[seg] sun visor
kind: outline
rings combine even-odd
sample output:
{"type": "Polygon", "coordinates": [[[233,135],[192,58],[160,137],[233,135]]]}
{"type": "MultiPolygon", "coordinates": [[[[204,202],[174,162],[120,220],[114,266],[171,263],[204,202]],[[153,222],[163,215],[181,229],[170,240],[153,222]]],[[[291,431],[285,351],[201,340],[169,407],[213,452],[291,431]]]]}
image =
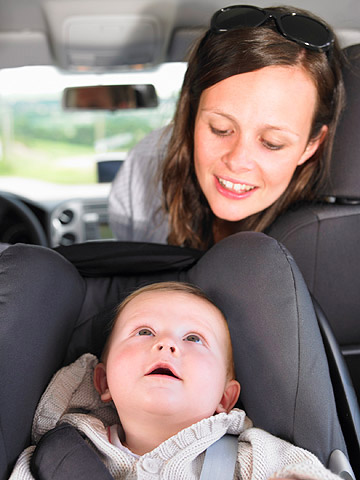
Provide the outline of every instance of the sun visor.
{"type": "Polygon", "coordinates": [[[156,62],[159,58],[161,53],[160,28],[155,18],[124,15],[126,16],[75,17],[69,18],[63,24],[63,42],[67,63],[71,66],[83,65],[93,67],[108,67],[120,65],[146,64],[156,62]]]}
{"type": "Polygon", "coordinates": [[[24,32],[0,32],[0,62],[1,68],[5,68],[20,67],[26,65],[52,65],[53,61],[46,35],[42,32],[22,31],[24,32]]]}
{"type": "Polygon", "coordinates": [[[90,70],[118,68],[137,65],[155,65],[161,62],[164,58],[174,17],[174,9],[171,1],[158,1],[156,8],[152,2],[151,14],[146,11],[146,2],[58,2],[47,2],[44,6],[50,29],[50,35],[56,60],[60,67],[68,69],[79,69],[90,70]]]}

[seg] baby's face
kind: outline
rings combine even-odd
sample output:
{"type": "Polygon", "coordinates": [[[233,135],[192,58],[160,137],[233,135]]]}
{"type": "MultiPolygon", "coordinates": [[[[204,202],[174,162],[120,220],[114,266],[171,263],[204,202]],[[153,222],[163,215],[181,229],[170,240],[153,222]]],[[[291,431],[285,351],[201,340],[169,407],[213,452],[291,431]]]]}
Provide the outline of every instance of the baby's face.
{"type": "Polygon", "coordinates": [[[184,422],[190,425],[221,410],[221,402],[227,382],[227,363],[228,335],[220,312],[212,305],[206,301],[193,295],[180,292],[151,291],[143,293],[133,299],[122,311],[114,329],[106,363],[108,391],[120,415],[139,414],[139,411],[162,416],[170,416],[174,422],[177,415],[180,423],[184,422]]]}

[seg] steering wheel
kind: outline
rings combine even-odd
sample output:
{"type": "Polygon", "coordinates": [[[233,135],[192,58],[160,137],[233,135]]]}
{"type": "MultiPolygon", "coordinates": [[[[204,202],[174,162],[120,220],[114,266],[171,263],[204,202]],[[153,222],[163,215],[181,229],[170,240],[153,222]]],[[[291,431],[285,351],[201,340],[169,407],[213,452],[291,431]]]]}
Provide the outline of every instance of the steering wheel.
{"type": "Polygon", "coordinates": [[[14,244],[17,243],[27,243],[48,246],[48,242],[43,228],[37,217],[30,208],[14,196],[8,193],[0,192],[0,243],[14,244]]]}

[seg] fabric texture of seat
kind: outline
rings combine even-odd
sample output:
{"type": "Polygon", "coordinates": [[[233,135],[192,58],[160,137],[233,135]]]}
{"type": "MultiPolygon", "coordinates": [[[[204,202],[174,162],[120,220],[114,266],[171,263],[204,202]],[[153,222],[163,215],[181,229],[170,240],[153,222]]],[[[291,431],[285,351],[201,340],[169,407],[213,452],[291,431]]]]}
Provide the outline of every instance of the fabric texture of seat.
{"type": "Polygon", "coordinates": [[[2,385],[0,391],[0,479],[9,478],[8,466],[13,464],[22,449],[29,445],[32,420],[39,398],[55,371],[62,366],[75,323],[80,313],[85,291],[85,284],[75,268],[58,254],[44,247],[15,245],[2,251],[0,255],[0,366],[2,385]]]}
{"type": "Polygon", "coordinates": [[[274,223],[267,233],[280,241],[289,249],[303,274],[308,287],[323,309],[341,346],[360,345],[360,327],[357,327],[360,310],[359,294],[360,286],[360,257],[358,253],[358,240],[360,233],[360,137],[359,133],[360,123],[360,44],[345,48],[346,61],[343,70],[347,104],[336,134],[328,184],[317,201],[312,204],[302,206],[291,212],[287,212],[274,223]]]}
{"type": "Polygon", "coordinates": [[[360,285],[360,259],[358,243],[360,231],[360,45],[354,45],[344,50],[346,60],[343,70],[347,104],[336,134],[329,181],[318,201],[310,205],[304,205],[291,212],[286,213],[273,224],[267,233],[277,239],[287,247],[295,259],[311,292],[322,308],[339,343],[350,367],[356,390],[360,395],[360,329],[359,325],[360,305],[359,297],[360,285]]]}

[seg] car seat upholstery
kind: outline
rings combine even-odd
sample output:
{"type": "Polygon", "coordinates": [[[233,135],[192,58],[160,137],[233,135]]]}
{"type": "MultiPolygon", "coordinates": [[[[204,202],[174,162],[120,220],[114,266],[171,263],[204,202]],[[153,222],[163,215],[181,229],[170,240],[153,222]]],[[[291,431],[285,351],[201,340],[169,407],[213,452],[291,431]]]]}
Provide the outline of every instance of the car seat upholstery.
{"type": "MultiPolygon", "coordinates": [[[[275,221],[267,233],[280,241],[289,249],[301,271],[311,293],[318,303],[329,325],[324,331],[324,335],[335,335],[329,341],[332,349],[341,349],[340,355],[344,355],[352,381],[344,380],[348,374],[345,369],[340,369],[340,384],[350,387],[347,396],[354,398],[351,390],[354,386],[358,399],[360,395],[360,326],[359,322],[360,310],[360,260],[359,249],[360,225],[360,45],[354,45],[344,49],[343,75],[346,93],[346,107],[337,130],[330,167],[330,178],[319,198],[313,204],[305,204],[285,214],[275,221]]],[[[360,426],[356,396],[352,402],[356,427],[357,445],[359,444],[360,426]]],[[[340,358],[335,351],[335,357],[340,358]]]]}
{"type": "Polygon", "coordinates": [[[133,244],[114,242],[64,248],[57,252],[48,248],[21,244],[9,246],[0,253],[0,319],[0,369],[2,384],[0,391],[0,480],[7,479],[17,457],[30,442],[32,420],[37,403],[52,375],[62,366],[69,363],[86,351],[100,355],[116,305],[135,288],[155,281],[178,280],[191,282],[200,286],[220,307],[227,317],[233,342],[235,366],[242,388],[241,403],[256,425],[315,453],[326,464],[334,449],[346,461],[341,451],[346,451],[334,406],[333,394],[327,364],[323,361],[321,341],[311,300],[301,274],[291,256],[277,241],[261,233],[243,232],[227,238],[202,255],[195,251],[163,245],[133,244]],[[322,373],[315,377],[314,371],[322,373]]]}
{"type": "Polygon", "coordinates": [[[275,222],[267,233],[276,238],[286,246],[294,257],[306,281],[308,287],[323,309],[338,341],[346,354],[346,349],[358,348],[360,357],[360,330],[359,323],[360,303],[359,299],[360,283],[360,260],[358,240],[360,233],[360,62],[360,44],[344,50],[348,61],[344,67],[344,77],[347,99],[347,105],[337,131],[331,163],[330,179],[326,188],[316,203],[304,205],[294,211],[286,213],[275,222]]]}

